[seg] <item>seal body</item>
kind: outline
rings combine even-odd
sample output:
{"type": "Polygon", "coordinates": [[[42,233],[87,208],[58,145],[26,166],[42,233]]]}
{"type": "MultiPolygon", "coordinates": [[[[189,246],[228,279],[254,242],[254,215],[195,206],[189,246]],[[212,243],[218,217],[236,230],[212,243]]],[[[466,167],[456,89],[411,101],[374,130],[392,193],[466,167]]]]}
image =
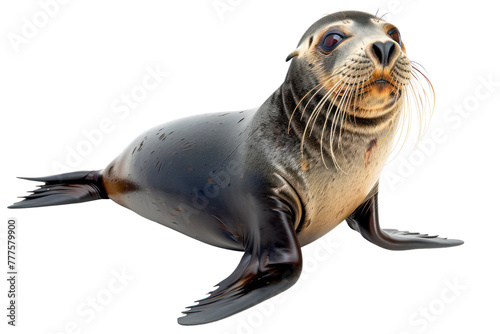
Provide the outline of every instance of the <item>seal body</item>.
{"type": "Polygon", "coordinates": [[[420,72],[408,59],[399,31],[395,26],[372,15],[359,12],[340,12],[322,18],[310,27],[287,59],[292,61],[284,82],[259,108],[238,112],[206,114],[177,120],[156,127],[142,134],[102,171],[86,171],[29,179],[46,183],[10,208],[23,208],[73,203],[108,198],[142,216],[211,245],[244,252],[241,260],[234,272],[218,284],[218,288],[189,308],[179,320],[179,324],[192,325],[216,321],[248,308],[287,289],[297,281],[302,267],[301,247],[315,240],[331,230],[344,220],[369,241],[381,247],[394,250],[457,246],[463,241],[381,228],[378,223],[377,181],[384,164],[392,149],[394,139],[406,117],[405,103],[413,98],[419,107],[428,100],[427,95],[419,96],[415,89],[421,82],[413,80],[420,72]]]}
{"type": "Polygon", "coordinates": [[[249,135],[249,127],[255,115],[255,109],[243,112],[207,114],[182,119],[158,126],[140,136],[134,141],[112,162],[103,171],[103,181],[106,191],[111,199],[147,218],[207,243],[217,246],[232,249],[243,249],[241,238],[244,232],[242,228],[245,219],[241,216],[248,191],[249,176],[244,174],[244,144],[249,135]]]}
{"type": "Polygon", "coordinates": [[[289,123],[280,106],[281,94],[281,88],[258,109],[237,112],[208,114],[182,119],[158,126],[144,133],[135,140],[112,162],[102,172],[105,191],[111,199],[141,215],[206,243],[224,248],[244,250],[242,236],[247,232],[245,222],[248,209],[249,197],[262,182],[282,193],[294,204],[296,213],[293,225],[301,245],[308,244],[331,230],[351,214],[364,200],[377,181],[386,156],[391,147],[392,132],[388,137],[388,128],[377,133],[364,136],[345,136],[344,148],[351,148],[343,154],[343,162],[350,164],[349,173],[339,171],[332,166],[325,168],[318,154],[301,155],[300,142],[295,136],[290,136],[283,125],[289,123]],[[371,150],[369,161],[365,161],[365,152],[371,150]]]}

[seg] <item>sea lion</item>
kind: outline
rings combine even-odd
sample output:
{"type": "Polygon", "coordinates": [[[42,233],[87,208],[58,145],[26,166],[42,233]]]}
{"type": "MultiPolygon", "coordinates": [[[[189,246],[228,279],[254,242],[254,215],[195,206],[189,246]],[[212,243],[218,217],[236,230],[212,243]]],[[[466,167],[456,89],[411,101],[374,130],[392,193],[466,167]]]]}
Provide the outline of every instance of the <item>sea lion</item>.
{"type": "Polygon", "coordinates": [[[297,281],[302,268],[301,247],[319,238],[345,220],[366,239],[379,246],[395,250],[456,246],[463,242],[423,234],[384,230],[379,227],[377,197],[379,176],[404,118],[404,102],[413,98],[415,103],[425,103],[426,97],[418,98],[412,86],[417,85],[418,68],[409,61],[398,28],[380,18],[363,12],[347,11],[325,16],[316,22],[305,32],[296,49],[286,58],[291,64],[283,84],[258,108],[239,112],[207,114],[177,120],[154,128],[142,134],[102,171],[84,171],[39,178],[26,178],[46,183],[10,208],[23,208],[74,203],[108,198],[147,218],[211,245],[245,252],[234,273],[218,284],[217,289],[189,309],[178,321],[184,325],[202,324],[222,319],[259,303],[287,289],[297,281]]]}

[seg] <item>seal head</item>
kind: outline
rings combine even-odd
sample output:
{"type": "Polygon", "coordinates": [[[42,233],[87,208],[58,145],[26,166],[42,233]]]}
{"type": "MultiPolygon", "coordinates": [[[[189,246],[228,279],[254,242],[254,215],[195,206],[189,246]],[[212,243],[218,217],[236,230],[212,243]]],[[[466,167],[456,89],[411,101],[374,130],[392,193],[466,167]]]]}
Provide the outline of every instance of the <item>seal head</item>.
{"type": "MultiPolygon", "coordinates": [[[[288,80],[292,82],[291,89],[295,90],[297,95],[310,92],[323,97],[316,105],[318,111],[324,106],[332,106],[331,113],[335,113],[334,107],[341,110],[338,117],[345,116],[346,127],[357,132],[375,131],[386,125],[401,108],[402,95],[411,79],[411,64],[406,54],[406,50],[397,27],[370,14],[349,11],[332,14],[319,20],[308,29],[301,39],[296,50],[289,55],[287,60],[294,59],[290,67],[288,80]]],[[[308,115],[315,117],[314,110],[308,115]]]]}

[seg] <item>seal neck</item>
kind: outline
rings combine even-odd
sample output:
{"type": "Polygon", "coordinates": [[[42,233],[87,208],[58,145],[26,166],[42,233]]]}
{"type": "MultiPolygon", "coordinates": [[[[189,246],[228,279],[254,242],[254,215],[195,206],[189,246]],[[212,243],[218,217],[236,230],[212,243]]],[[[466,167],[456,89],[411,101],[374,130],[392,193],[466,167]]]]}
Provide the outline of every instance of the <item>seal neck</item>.
{"type": "Polygon", "coordinates": [[[284,82],[275,93],[281,102],[281,108],[289,120],[295,121],[295,123],[302,123],[301,120],[307,119],[310,115],[307,114],[307,110],[312,111],[317,103],[321,98],[317,99],[318,95],[321,95],[321,92],[317,92],[314,88],[318,85],[306,78],[298,78],[290,73],[292,71],[289,71],[284,82]]]}
{"type": "Polygon", "coordinates": [[[311,150],[317,151],[320,147],[320,142],[323,141],[323,147],[327,147],[325,143],[329,140],[331,131],[340,131],[339,125],[335,124],[332,125],[333,115],[337,113],[337,108],[333,105],[328,114],[327,110],[330,106],[328,101],[322,106],[320,111],[315,108],[320,104],[323,97],[323,92],[317,90],[318,84],[307,78],[291,75],[289,72],[284,82],[274,93],[271,97],[270,101],[273,110],[278,110],[282,113],[281,117],[283,123],[286,127],[287,133],[297,138],[303,145],[304,151],[311,150]]]}

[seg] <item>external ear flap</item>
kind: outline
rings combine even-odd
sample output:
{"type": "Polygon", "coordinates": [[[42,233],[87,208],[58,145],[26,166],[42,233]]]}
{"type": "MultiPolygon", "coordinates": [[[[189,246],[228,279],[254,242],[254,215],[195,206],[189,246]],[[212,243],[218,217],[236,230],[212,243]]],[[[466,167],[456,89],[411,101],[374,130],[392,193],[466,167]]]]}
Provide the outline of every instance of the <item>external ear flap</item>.
{"type": "Polygon", "coordinates": [[[297,49],[293,51],[287,56],[286,61],[287,62],[291,59],[298,55],[299,55],[299,50],[297,49]]]}

